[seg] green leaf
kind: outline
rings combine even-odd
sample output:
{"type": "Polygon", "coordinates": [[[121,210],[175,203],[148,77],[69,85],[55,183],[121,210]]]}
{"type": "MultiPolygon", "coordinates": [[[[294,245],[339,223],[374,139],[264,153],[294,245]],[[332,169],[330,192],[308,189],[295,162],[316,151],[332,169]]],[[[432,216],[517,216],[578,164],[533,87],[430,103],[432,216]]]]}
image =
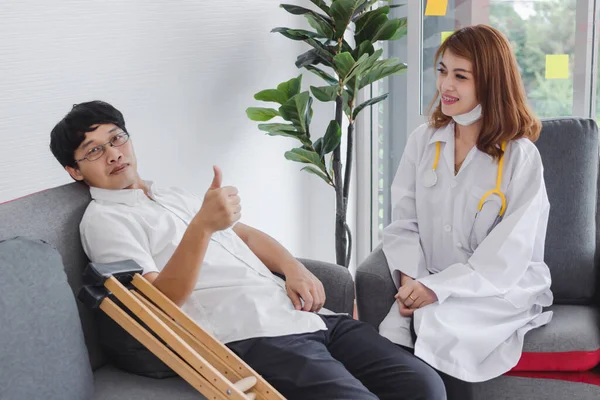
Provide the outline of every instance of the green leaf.
{"type": "Polygon", "coordinates": [[[356,28],[356,33],[361,32],[365,26],[375,18],[381,15],[387,15],[390,10],[390,6],[384,6],[371,11],[369,11],[361,15],[355,20],[356,28]]]}
{"type": "Polygon", "coordinates": [[[333,85],[337,85],[338,84],[338,80],[326,72],[318,68],[311,65],[306,65],[305,68],[310,71],[319,76],[323,79],[328,83],[333,85]]]}
{"type": "Polygon", "coordinates": [[[333,60],[334,66],[337,73],[341,80],[344,80],[351,70],[356,62],[350,53],[344,52],[335,56],[333,60]]]}
{"type": "Polygon", "coordinates": [[[315,13],[316,14],[306,14],[305,17],[308,21],[309,25],[314,29],[321,35],[331,40],[334,36],[334,32],[332,27],[330,23],[325,20],[315,13]]]}
{"type": "Polygon", "coordinates": [[[322,0],[310,0],[311,2],[317,6],[322,10],[329,15],[330,11],[330,9],[326,2],[322,0]]]}
{"type": "Polygon", "coordinates": [[[298,56],[295,64],[297,68],[305,67],[308,65],[315,65],[322,64],[329,67],[334,66],[332,61],[333,57],[330,56],[326,58],[316,49],[312,49],[298,56]]]}
{"type": "Polygon", "coordinates": [[[323,149],[323,138],[321,137],[316,140],[313,145],[314,150],[322,157],[324,156],[323,149]]]}
{"type": "Polygon", "coordinates": [[[380,28],[377,32],[371,42],[375,42],[379,40],[388,40],[394,36],[399,28],[401,23],[400,19],[393,19],[385,22],[380,28]]]}
{"type": "Polygon", "coordinates": [[[350,117],[352,112],[349,103],[351,99],[353,100],[350,95],[351,94],[347,91],[342,92],[343,104],[343,108],[344,112],[349,119],[350,117]]]}
{"type": "Polygon", "coordinates": [[[277,123],[270,123],[268,124],[259,124],[258,127],[260,130],[265,131],[269,133],[276,132],[283,132],[292,133],[297,132],[296,128],[291,124],[277,123]]]}
{"type": "Polygon", "coordinates": [[[312,164],[318,167],[321,171],[326,172],[325,166],[321,159],[320,155],[314,151],[312,151],[300,148],[295,148],[290,151],[285,152],[284,157],[289,160],[298,162],[312,164]]]}
{"type": "Polygon", "coordinates": [[[357,76],[354,76],[354,77],[346,82],[345,83],[345,91],[348,92],[349,97],[354,98],[356,93],[358,92],[358,85],[359,79],[358,81],[357,76]]]}
{"type": "Polygon", "coordinates": [[[291,98],[283,105],[279,109],[280,116],[286,120],[291,122],[301,134],[307,134],[306,117],[306,113],[309,112],[310,95],[308,91],[306,91],[296,95],[291,98]]]}
{"type": "Polygon", "coordinates": [[[302,74],[297,77],[289,80],[278,85],[277,90],[280,92],[285,94],[286,98],[286,102],[294,96],[300,93],[302,78],[302,74]]]}
{"type": "Polygon", "coordinates": [[[387,15],[383,14],[376,14],[372,18],[365,22],[365,23],[361,30],[356,32],[355,37],[355,43],[361,43],[366,40],[372,42],[376,42],[373,39],[379,30],[388,20],[387,15]]]}
{"type": "Polygon", "coordinates": [[[355,50],[355,54],[352,55],[357,59],[358,59],[364,54],[372,55],[375,51],[373,46],[371,42],[367,40],[364,40],[355,50]]]}
{"type": "Polygon", "coordinates": [[[364,69],[369,68],[375,60],[368,60],[372,58],[376,59],[375,54],[373,56],[369,56],[365,53],[354,65],[347,75],[344,79],[344,80],[348,80],[352,79],[355,75],[364,69]],[[369,66],[364,66],[365,63],[369,64],[367,65],[369,66]]]}
{"type": "Polygon", "coordinates": [[[325,36],[319,34],[311,31],[299,29],[292,29],[284,27],[278,27],[271,30],[272,33],[279,33],[288,38],[294,40],[301,41],[305,40],[309,38],[325,38],[325,36]]]}
{"type": "Polygon", "coordinates": [[[342,52],[347,52],[351,53],[353,52],[353,48],[344,38],[342,41],[342,52]]]}
{"type": "Polygon", "coordinates": [[[318,16],[324,20],[328,22],[331,22],[331,18],[329,18],[329,16],[317,13],[316,12],[306,8],[294,5],[288,4],[281,4],[280,7],[283,8],[290,13],[294,15],[304,15],[309,14],[318,16]]]}
{"type": "Polygon", "coordinates": [[[296,135],[285,132],[268,132],[267,134],[268,136],[277,137],[275,136],[287,137],[299,140],[302,144],[306,146],[310,146],[311,142],[309,138],[305,135],[301,135],[301,134],[296,135]]]}
{"type": "Polygon", "coordinates": [[[384,60],[376,62],[372,69],[367,72],[358,85],[358,89],[361,89],[370,84],[391,75],[404,71],[407,67],[405,63],[400,63],[390,64],[390,62],[396,62],[397,60],[394,59],[390,60],[384,60]]]}
{"type": "Polygon", "coordinates": [[[333,31],[334,27],[333,22],[329,16],[321,14],[306,8],[294,5],[286,4],[281,4],[280,6],[292,14],[297,15],[304,15],[307,19],[309,23],[319,34],[323,35],[328,38],[333,38],[333,31]]]}
{"type": "Polygon", "coordinates": [[[330,14],[333,18],[335,29],[335,38],[338,39],[343,37],[346,30],[350,22],[353,15],[357,9],[359,7],[364,4],[366,0],[335,0],[332,4],[330,10],[330,14]]]}
{"type": "Polygon", "coordinates": [[[322,172],[311,166],[307,166],[303,168],[302,167],[302,171],[306,171],[313,174],[318,176],[322,179],[328,184],[333,186],[333,185],[329,178],[322,172]]]}
{"type": "Polygon", "coordinates": [[[359,114],[365,107],[370,106],[376,104],[381,101],[385,100],[388,96],[387,92],[386,94],[368,100],[359,105],[354,109],[353,114],[353,119],[355,120],[359,114]]]}
{"type": "Polygon", "coordinates": [[[379,49],[370,55],[364,54],[359,61],[357,71],[354,71],[361,77],[365,72],[370,70],[374,66],[378,59],[383,53],[383,49],[379,49]]]}
{"type": "Polygon", "coordinates": [[[259,124],[258,127],[261,130],[266,132],[270,136],[280,136],[293,138],[299,140],[302,144],[310,146],[311,142],[309,138],[305,135],[297,131],[295,127],[291,124],[271,123],[269,124],[259,124]]]}
{"type": "Polygon", "coordinates": [[[323,142],[322,155],[328,154],[334,150],[339,146],[341,139],[341,128],[336,120],[331,120],[325,134],[323,138],[323,142]]]}
{"type": "Polygon", "coordinates": [[[287,94],[282,92],[275,89],[268,89],[257,93],[254,97],[256,100],[268,102],[276,102],[280,104],[285,103],[288,99],[287,94]]]}
{"type": "Polygon", "coordinates": [[[353,20],[357,19],[358,17],[376,3],[379,0],[369,0],[367,1],[359,7],[356,10],[353,16],[353,20]]]}
{"type": "Polygon", "coordinates": [[[305,121],[306,133],[307,137],[310,137],[309,132],[310,132],[309,128],[312,120],[313,112],[312,108],[313,98],[309,96],[307,106],[308,112],[306,112],[305,117],[305,121]]]}
{"type": "Polygon", "coordinates": [[[311,86],[310,89],[314,97],[323,102],[335,101],[337,95],[338,85],[332,86],[327,86],[317,87],[311,86]]]}
{"type": "Polygon", "coordinates": [[[400,21],[401,21],[400,26],[394,35],[389,39],[390,41],[395,40],[397,40],[407,35],[407,18],[401,18],[400,21]]]}
{"type": "Polygon", "coordinates": [[[276,110],[271,108],[267,108],[249,107],[246,111],[247,115],[251,120],[256,121],[268,121],[274,117],[279,116],[279,112],[276,110]]]}
{"type": "Polygon", "coordinates": [[[332,64],[335,50],[312,38],[309,38],[305,40],[308,44],[312,46],[319,56],[330,64],[332,64]]]}

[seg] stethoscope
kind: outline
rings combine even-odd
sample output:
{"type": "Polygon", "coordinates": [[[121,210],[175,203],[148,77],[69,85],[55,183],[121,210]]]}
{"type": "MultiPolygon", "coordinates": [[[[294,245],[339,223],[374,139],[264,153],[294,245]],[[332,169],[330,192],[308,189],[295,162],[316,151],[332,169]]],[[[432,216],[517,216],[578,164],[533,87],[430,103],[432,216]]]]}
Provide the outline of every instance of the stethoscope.
{"type": "MultiPolygon", "coordinates": [[[[501,147],[503,154],[499,160],[496,184],[495,188],[486,192],[480,200],[475,220],[476,220],[486,201],[491,195],[497,195],[501,201],[501,207],[496,219],[488,231],[488,234],[501,220],[506,210],[507,203],[505,194],[502,192],[501,187],[503,172],[504,153],[506,146],[506,142],[502,142],[501,147]]],[[[432,169],[425,172],[423,176],[423,185],[428,188],[430,188],[436,185],[438,180],[436,171],[438,166],[441,152],[441,142],[437,141],[436,144],[436,152],[433,164],[432,169]]],[[[473,230],[472,228],[469,242],[472,241],[473,230]]]]}

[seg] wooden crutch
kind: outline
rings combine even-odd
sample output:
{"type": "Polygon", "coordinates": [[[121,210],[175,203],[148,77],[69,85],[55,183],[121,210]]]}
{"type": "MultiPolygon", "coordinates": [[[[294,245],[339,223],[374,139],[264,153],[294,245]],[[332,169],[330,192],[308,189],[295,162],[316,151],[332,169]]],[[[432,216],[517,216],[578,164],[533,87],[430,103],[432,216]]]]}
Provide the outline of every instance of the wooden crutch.
{"type": "Polygon", "coordinates": [[[89,263],[84,272],[84,286],[77,297],[90,308],[102,310],[124,329],[197,390],[210,400],[230,399],[235,400],[257,399],[262,400],[286,400],[283,396],[262,377],[228,348],[199,326],[174,303],[158,290],[141,275],[143,270],[137,263],[131,260],[105,264],[89,263]],[[149,328],[151,333],[129,315],[110,297],[114,296],[122,306],[127,308],[149,328]]]}

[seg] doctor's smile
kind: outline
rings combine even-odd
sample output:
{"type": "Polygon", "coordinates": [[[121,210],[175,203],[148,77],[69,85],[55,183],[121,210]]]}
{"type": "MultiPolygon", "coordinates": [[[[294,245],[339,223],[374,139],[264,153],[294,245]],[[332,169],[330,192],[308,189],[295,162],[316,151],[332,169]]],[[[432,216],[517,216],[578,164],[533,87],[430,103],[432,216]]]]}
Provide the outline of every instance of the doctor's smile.
{"type": "Polygon", "coordinates": [[[442,99],[443,104],[447,105],[451,105],[457,102],[460,99],[451,96],[445,95],[444,96],[443,94],[442,99]]]}

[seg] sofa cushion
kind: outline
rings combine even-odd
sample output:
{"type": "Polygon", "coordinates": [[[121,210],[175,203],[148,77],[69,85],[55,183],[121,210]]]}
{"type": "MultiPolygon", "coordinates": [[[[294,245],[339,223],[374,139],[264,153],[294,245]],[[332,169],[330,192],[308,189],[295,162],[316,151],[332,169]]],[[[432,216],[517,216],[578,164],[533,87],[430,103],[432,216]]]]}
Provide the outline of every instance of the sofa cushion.
{"type": "Polygon", "coordinates": [[[121,371],[112,366],[106,366],[94,371],[95,387],[94,397],[89,397],[94,400],[119,400],[123,399],[132,400],[159,400],[166,399],[189,400],[205,400],[206,398],[199,393],[190,385],[182,379],[178,377],[158,380],[140,376],[121,371]]]}
{"type": "MultiPolygon", "coordinates": [[[[82,286],[82,272],[89,261],[86,256],[81,245],[79,231],[79,225],[84,212],[91,199],[88,188],[85,184],[77,183],[69,184],[29,195],[19,199],[0,204],[0,239],[18,236],[23,236],[41,239],[49,243],[57,249],[62,257],[67,279],[75,295],[82,286]]],[[[105,360],[97,339],[97,335],[91,310],[87,309],[81,302],[77,302],[78,309],[93,370],[104,364],[105,360]]]]}
{"type": "Polygon", "coordinates": [[[597,281],[597,269],[595,263],[596,235],[596,205],[598,198],[597,186],[599,157],[598,150],[599,146],[598,129],[594,119],[570,118],[544,119],[541,135],[536,144],[540,152],[544,166],[544,176],[551,208],[549,217],[545,247],[545,259],[551,271],[552,279],[552,289],[555,299],[555,304],[589,304],[594,295],[597,281]]]}
{"type": "Polygon", "coordinates": [[[15,238],[0,242],[0,334],[0,364],[3,368],[0,374],[0,398],[4,400],[42,399],[49,400],[88,400],[93,392],[93,377],[76,304],[76,300],[67,282],[60,254],[48,244],[41,241],[22,238],[15,238]]]}
{"type": "MultiPolygon", "coordinates": [[[[596,400],[600,398],[600,386],[593,384],[585,384],[586,380],[574,382],[567,378],[547,379],[544,375],[536,379],[533,375],[529,377],[503,376],[484,382],[474,384],[474,398],[479,399],[502,400],[596,400]]],[[[570,375],[580,375],[572,373],[570,375]]]]}
{"type": "Polygon", "coordinates": [[[548,325],[530,331],[525,337],[523,354],[519,362],[513,371],[584,371],[589,370],[600,364],[600,310],[591,306],[565,305],[555,305],[549,308],[553,311],[553,319],[548,325]]]}
{"type": "MultiPolygon", "coordinates": [[[[176,376],[178,375],[142,344],[101,310],[96,310],[95,314],[97,323],[98,335],[103,351],[110,362],[115,366],[122,370],[143,376],[159,379],[176,376]]],[[[145,323],[126,307],[121,307],[124,311],[146,329],[150,332],[152,332],[145,323]]],[[[120,305],[120,302],[115,298],[111,299],[120,305]]],[[[155,334],[154,336],[162,342],[155,334]]]]}

